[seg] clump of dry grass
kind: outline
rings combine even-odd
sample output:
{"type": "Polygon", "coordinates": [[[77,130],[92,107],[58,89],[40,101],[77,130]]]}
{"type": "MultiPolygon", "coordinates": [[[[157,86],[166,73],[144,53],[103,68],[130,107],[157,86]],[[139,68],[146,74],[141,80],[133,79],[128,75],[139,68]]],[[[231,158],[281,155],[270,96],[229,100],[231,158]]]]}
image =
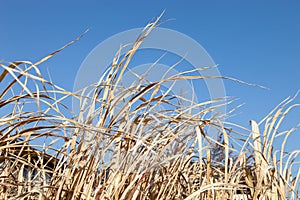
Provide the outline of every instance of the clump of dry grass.
{"type": "Polygon", "coordinates": [[[277,131],[284,117],[296,105],[288,106],[293,99],[288,99],[272,112],[259,125],[251,120],[252,130],[243,129],[249,134],[241,134],[237,131],[240,127],[230,129],[216,119],[203,117],[215,110],[212,104],[218,99],[199,104],[167,92],[163,93],[159,92],[163,83],[197,78],[201,79],[214,77],[197,77],[183,73],[157,82],[148,83],[142,79],[126,88],[121,86],[122,77],[131,59],[147,35],[157,26],[159,19],[148,25],[125,55],[121,58],[119,51],[113,61],[107,76],[103,76],[98,83],[75,93],[64,90],[41,76],[38,66],[74,41],[35,64],[28,62],[15,62],[8,64],[0,64],[3,71],[0,77],[0,82],[3,86],[0,92],[0,107],[1,111],[0,122],[0,191],[1,199],[178,199],[299,199],[299,180],[300,172],[295,160],[300,150],[287,153],[284,150],[286,139],[294,129],[281,133],[285,135],[281,150],[273,150],[273,142],[278,135],[277,131]],[[63,101],[69,98],[76,98],[80,100],[80,113],[75,115],[63,101]],[[209,138],[207,131],[210,126],[220,131],[220,139],[209,138]],[[188,101],[190,106],[183,106],[182,101],[188,101]],[[294,167],[298,170],[296,174],[291,172],[294,167]],[[167,109],[161,109],[157,112],[159,105],[167,109]]]}

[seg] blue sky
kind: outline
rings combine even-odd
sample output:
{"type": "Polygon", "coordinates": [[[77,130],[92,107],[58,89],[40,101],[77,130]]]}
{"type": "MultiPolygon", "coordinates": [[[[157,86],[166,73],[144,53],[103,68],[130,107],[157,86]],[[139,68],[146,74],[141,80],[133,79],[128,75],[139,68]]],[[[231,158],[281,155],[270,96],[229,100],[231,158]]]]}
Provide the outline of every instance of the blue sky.
{"type": "MultiPolygon", "coordinates": [[[[86,56],[97,44],[114,34],[133,28],[143,27],[154,17],[158,16],[162,11],[166,10],[163,19],[175,19],[161,25],[162,27],[169,28],[183,33],[193,38],[203,46],[219,66],[220,72],[224,75],[237,78],[248,82],[255,83],[269,87],[269,91],[225,81],[227,95],[240,98],[237,104],[244,103],[246,104],[236,112],[237,116],[231,120],[250,128],[249,120],[253,119],[258,121],[286,97],[293,96],[300,87],[300,1],[293,0],[289,1],[279,1],[275,0],[263,1],[242,1],[238,0],[218,1],[129,1],[54,1],[45,2],[29,0],[27,1],[1,1],[0,23],[1,27],[0,40],[0,60],[10,61],[21,60],[29,60],[33,62],[57,49],[78,36],[89,27],[91,31],[80,41],[62,52],[43,65],[44,69],[49,68],[53,80],[59,85],[71,90],[73,86],[73,82],[79,67],[86,56]]],[[[294,125],[300,121],[300,111],[296,109],[291,115],[288,125],[294,125]]],[[[299,103],[299,97],[294,103],[299,103]]]]}

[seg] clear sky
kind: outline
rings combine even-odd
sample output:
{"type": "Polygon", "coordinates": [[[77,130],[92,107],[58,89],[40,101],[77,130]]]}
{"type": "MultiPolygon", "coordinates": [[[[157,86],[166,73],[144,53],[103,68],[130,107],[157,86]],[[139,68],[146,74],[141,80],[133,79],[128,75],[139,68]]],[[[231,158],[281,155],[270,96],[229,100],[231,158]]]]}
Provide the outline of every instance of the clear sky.
{"type": "MultiPolygon", "coordinates": [[[[10,61],[21,60],[29,60],[33,62],[57,49],[78,36],[89,27],[90,31],[83,39],[54,57],[43,66],[48,67],[54,82],[67,89],[72,90],[74,79],[79,67],[89,52],[99,43],[114,34],[133,28],[143,27],[154,17],[158,16],[162,11],[166,10],[163,19],[174,19],[161,26],[179,31],[193,38],[203,46],[219,66],[220,74],[269,87],[269,91],[225,81],[227,95],[240,98],[237,104],[246,103],[243,107],[236,111],[237,116],[231,120],[250,128],[248,120],[253,119],[258,121],[286,97],[293,96],[300,87],[300,1],[293,0],[289,1],[279,1],[275,0],[263,1],[256,0],[252,1],[231,0],[225,1],[208,0],[204,1],[181,1],[177,0],[171,1],[89,1],[29,1],[0,1],[0,23],[1,27],[0,36],[0,60],[10,61]]],[[[296,109],[289,120],[293,125],[300,121],[300,109],[296,109]]],[[[294,103],[299,103],[299,97],[294,103]]]]}

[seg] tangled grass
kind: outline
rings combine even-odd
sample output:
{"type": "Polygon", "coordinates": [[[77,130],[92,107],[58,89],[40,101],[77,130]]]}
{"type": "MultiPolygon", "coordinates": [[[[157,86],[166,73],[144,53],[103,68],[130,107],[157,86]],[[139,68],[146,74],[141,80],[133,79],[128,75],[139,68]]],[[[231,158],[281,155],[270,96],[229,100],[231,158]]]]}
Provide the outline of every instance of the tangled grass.
{"type": "Polygon", "coordinates": [[[278,134],[278,130],[286,114],[297,105],[290,105],[294,98],[287,99],[262,120],[259,124],[251,120],[252,131],[236,125],[232,129],[233,124],[225,124],[212,117],[206,118],[214,111],[217,100],[197,103],[175,94],[159,92],[164,82],[174,82],[186,79],[201,79],[217,77],[197,77],[184,73],[156,82],[147,82],[141,77],[140,81],[125,88],[121,86],[122,77],[130,61],[144,39],[160,23],[158,19],[152,23],[148,24],[127,53],[123,56],[118,52],[109,69],[109,73],[94,84],[77,92],[66,91],[43,77],[39,69],[39,65],[79,39],[75,40],[36,63],[24,62],[14,62],[0,65],[3,70],[0,76],[1,89],[0,94],[0,163],[0,199],[125,199],[266,199],[299,199],[299,181],[300,171],[296,161],[299,151],[285,152],[285,142],[295,128],[278,134]],[[65,102],[71,98],[76,98],[80,103],[80,112],[75,114],[65,102]],[[278,135],[285,135],[281,148],[277,151],[273,146],[274,141],[278,135]],[[219,130],[220,139],[210,138],[206,131],[211,127],[219,130]],[[182,101],[188,101],[190,106],[183,106],[182,101]],[[165,109],[157,108],[163,105],[165,109]]]}

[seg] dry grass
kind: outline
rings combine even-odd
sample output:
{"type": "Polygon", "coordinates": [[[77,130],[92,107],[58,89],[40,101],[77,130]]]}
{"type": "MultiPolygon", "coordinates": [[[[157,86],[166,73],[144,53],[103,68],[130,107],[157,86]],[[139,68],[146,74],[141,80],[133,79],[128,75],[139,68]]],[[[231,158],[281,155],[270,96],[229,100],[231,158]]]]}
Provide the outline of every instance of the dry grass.
{"type": "Polygon", "coordinates": [[[0,199],[155,199],[239,199],[299,199],[299,181],[300,171],[295,160],[300,150],[285,153],[285,142],[294,129],[278,133],[279,127],[288,111],[297,105],[289,106],[293,99],[288,99],[272,112],[258,125],[255,121],[251,121],[252,131],[238,126],[232,129],[225,127],[233,124],[225,125],[213,118],[205,118],[215,109],[211,104],[219,100],[204,102],[199,104],[167,92],[161,94],[160,89],[164,82],[175,82],[184,79],[201,79],[217,77],[197,77],[184,73],[157,82],[149,83],[142,79],[138,82],[126,88],[121,87],[122,77],[131,59],[145,38],[160,23],[158,19],[146,27],[128,52],[121,58],[118,53],[113,61],[108,75],[101,78],[98,83],[75,93],[67,91],[44,79],[39,70],[39,65],[76,40],[36,63],[25,62],[1,63],[3,71],[0,77],[1,90],[0,95],[0,159],[1,163],[0,174],[0,199]],[[71,98],[80,99],[81,112],[75,115],[64,102],[71,98]],[[280,150],[273,149],[273,143],[278,134],[286,135],[280,150]],[[220,139],[211,139],[207,133],[209,127],[217,128],[220,132],[220,139]],[[182,101],[188,101],[190,106],[183,106],[182,101]],[[162,106],[169,109],[157,111],[162,106]],[[297,170],[296,174],[291,172],[297,170]]]}

